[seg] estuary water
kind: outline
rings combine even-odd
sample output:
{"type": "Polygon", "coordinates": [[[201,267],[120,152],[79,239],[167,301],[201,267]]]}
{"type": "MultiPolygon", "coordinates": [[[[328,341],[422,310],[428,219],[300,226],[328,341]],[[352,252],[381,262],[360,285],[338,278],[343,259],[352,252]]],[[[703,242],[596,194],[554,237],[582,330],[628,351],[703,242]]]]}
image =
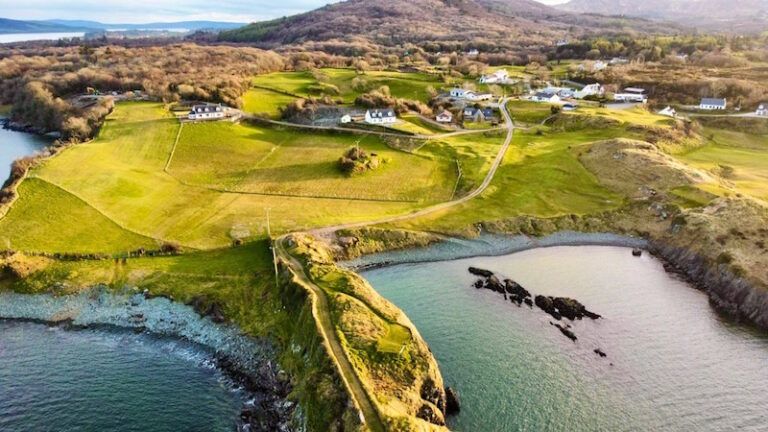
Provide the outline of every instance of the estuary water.
{"type": "MultiPolygon", "coordinates": [[[[362,272],[377,291],[403,309],[422,334],[438,360],[445,382],[458,390],[462,404],[460,413],[448,420],[452,429],[465,431],[768,431],[768,338],[754,330],[722,319],[709,305],[706,295],[666,272],[659,261],[646,254],[636,259],[625,246],[561,246],[534,249],[502,256],[396,265],[362,272]],[[519,282],[533,294],[573,297],[605,318],[594,321],[587,319],[571,323],[578,340],[573,343],[549,323],[555,320],[536,307],[518,307],[492,291],[472,287],[475,278],[467,272],[468,266],[482,267],[519,282]],[[597,347],[608,355],[602,359],[594,351],[597,347]]],[[[419,253],[421,258],[429,255],[429,248],[419,253]]]]}
{"type": "Polygon", "coordinates": [[[50,140],[36,135],[4,129],[0,126],[0,187],[9,176],[11,163],[15,160],[25,156],[31,155],[38,151],[43,150],[50,140]]]}
{"type": "Polygon", "coordinates": [[[244,396],[235,390],[223,375],[214,367],[211,355],[197,345],[179,340],[129,332],[91,329],[71,331],[39,324],[14,321],[0,321],[0,430],[5,432],[40,431],[137,431],[234,431],[244,396]]]}

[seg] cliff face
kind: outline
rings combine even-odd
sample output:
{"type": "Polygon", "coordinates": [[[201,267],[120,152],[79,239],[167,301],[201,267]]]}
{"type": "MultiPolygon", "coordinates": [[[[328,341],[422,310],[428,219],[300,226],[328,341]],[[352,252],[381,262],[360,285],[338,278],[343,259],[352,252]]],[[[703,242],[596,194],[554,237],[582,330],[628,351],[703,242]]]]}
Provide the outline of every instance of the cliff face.
{"type": "Polygon", "coordinates": [[[728,265],[714,262],[688,249],[661,242],[653,242],[650,249],[651,252],[667,261],[672,270],[676,271],[690,280],[694,285],[708,294],[712,306],[719,311],[737,320],[753,324],[764,330],[768,330],[768,290],[753,283],[735,274],[728,265]]]}

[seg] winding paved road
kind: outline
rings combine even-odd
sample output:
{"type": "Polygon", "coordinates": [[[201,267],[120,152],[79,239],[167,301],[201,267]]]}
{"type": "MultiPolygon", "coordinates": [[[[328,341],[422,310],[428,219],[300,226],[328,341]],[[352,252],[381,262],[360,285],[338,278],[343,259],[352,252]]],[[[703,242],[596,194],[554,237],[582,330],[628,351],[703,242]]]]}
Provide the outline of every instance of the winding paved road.
{"type": "MultiPolygon", "coordinates": [[[[324,289],[313,282],[307,273],[304,265],[289,252],[285,244],[288,234],[276,239],[273,244],[275,255],[288,267],[298,280],[312,294],[312,312],[321,334],[329,350],[329,354],[334,362],[354,404],[358,409],[362,421],[372,432],[386,432],[386,427],[380,416],[376,406],[350,361],[339,339],[330,313],[328,296],[324,289]]],[[[360,227],[404,220],[425,215],[460,205],[480,195],[487,189],[501,164],[508,149],[511,144],[514,132],[514,125],[506,106],[507,98],[500,105],[502,114],[505,118],[507,133],[505,140],[483,182],[469,194],[461,198],[431,206],[411,213],[364,222],[332,226],[312,231],[315,235],[328,234],[340,229],[360,227]]]]}
{"type": "Polygon", "coordinates": [[[483,182],[474,190],[469,194],[457,199],[437,204],[409,213],[395,216],[387,217],[376,220],[355,223],[343,224],[316,229],[309,232],[322,237],[338,230],[356,228],[387,223],[397,222],[426,215],[460,205],[467,202],[483,193],[488,187],[492,181],[505,156],[508,149],[512,142],[515,128],[510,114],[506,106],[508,99],[504,99],[500,104],[500,110],[505,120],[506,124],[507,134],[505,140],[483,182]]]}

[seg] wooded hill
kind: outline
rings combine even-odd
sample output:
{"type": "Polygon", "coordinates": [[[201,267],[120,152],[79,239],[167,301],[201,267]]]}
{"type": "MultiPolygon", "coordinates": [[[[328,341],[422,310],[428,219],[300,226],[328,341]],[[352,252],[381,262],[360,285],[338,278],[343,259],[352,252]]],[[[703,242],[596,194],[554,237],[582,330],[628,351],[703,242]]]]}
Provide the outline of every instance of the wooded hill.
{"type": "Polygon", "coordinates": [[[407,48],[410,43],[431,52],[446,52],[477,49],[483,52],[519,52],[556,44],[556,40],[568,37],[572,38],[602,33],[667,32],[669,27],[642,20],[575,14],[558,10],[531,0],[392,0],[385,2],[374,0],[349,0],[320,8],[306,13],[264,22],[254,23],[239,29],[220,33],[220,41],[252,43],[265,48],[290,48],[315,49],[345,55],[358,55],[370,51],[372,47],[407,48]]]}

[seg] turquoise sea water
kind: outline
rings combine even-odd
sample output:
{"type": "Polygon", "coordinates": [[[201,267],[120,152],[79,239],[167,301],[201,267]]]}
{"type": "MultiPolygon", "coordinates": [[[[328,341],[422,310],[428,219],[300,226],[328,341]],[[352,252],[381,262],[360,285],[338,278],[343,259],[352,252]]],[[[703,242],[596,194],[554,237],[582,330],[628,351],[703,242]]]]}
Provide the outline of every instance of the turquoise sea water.
{"type": "Polygon", "coordinates": [[[573,246],[535,249],[504,256],[401,265],[363,272],[376,290],[402,308],[418,328],[438,360],[446,383],[459,390],[462,406],[461,413],[448,421],[452,429],[466,431],[768,431],[768,338],[750,328],[728,322],[710,308],[706,295],[665,272],[660,262],[646,254],[636,259],[627,248],[599,246],[573,246]],[[578,321],[572,324],[579,341],[573,343],[548,323],[554,320],[537,308],[519,307],[503,300],[502,295],[470,286],[475,279],[466,270],[471,265],[487,268],[505,277],[513,278],[534,294],[575,297],[605,319],[578,321]],[[592,351],[598,347],[607,353],[607,358],[600,358],[592,351]]]}
{"type": "Polygon", "coordinates": [[[236,430],[236,421],[245,397],[215,368],[210,354],[197,345],[178,340],[128,332],[92,329],[71,331],[39,324],[8,321],[0,321],[0,432],[47,431],[118,431],[122,432],[167,431],[194,431],[207,432],[236,430]]]}

